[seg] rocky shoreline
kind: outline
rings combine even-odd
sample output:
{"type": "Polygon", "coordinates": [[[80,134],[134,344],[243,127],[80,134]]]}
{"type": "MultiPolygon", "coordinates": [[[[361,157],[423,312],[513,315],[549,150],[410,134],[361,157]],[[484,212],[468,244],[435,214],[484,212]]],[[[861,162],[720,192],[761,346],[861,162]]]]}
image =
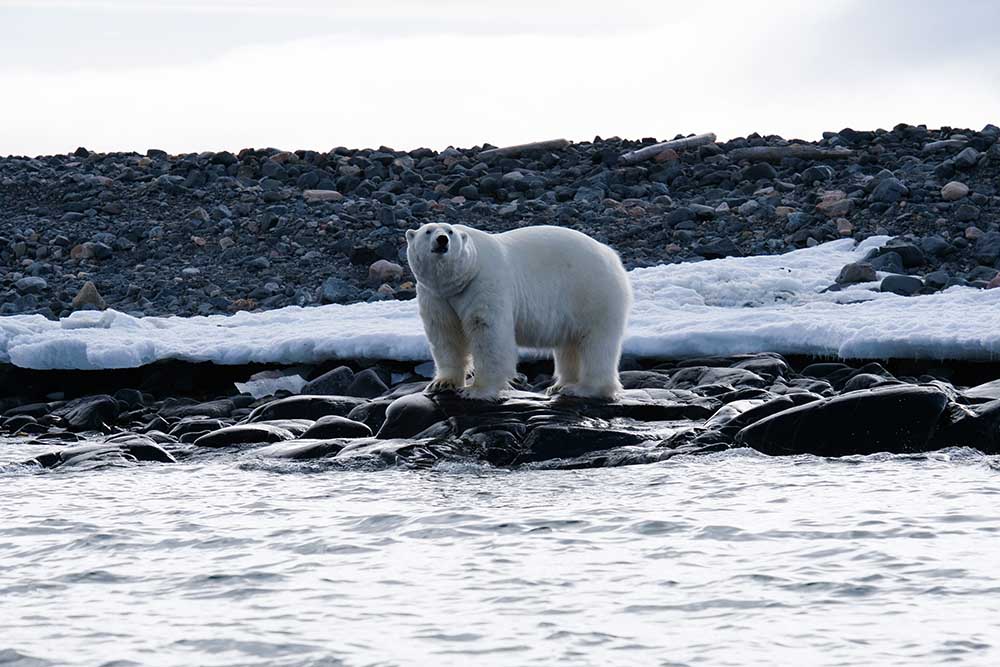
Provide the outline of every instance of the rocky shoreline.
{"type": "Polygon", "coordinates": [[[816,362],[797,369],[778,354],[756,354],[669,362],[626,359],[622,373],[625,395],[611,404],[542,394],[552,379],[548,362],[525,364],[515,390],[498,403],[466,400],[450,392],[427,395],[417,372],[399,373],[379,364],[357,371],[342,365],[314,375],[299,396],[282,391],[258,400],[243,392],[191,399],[155,396],[139,389],[121,388],[112,393],[41,401],[11,398],[1,400],[0,433],[50,449],[23,464],[47,468],[84,464],[173,463],[222,451],[257,458],[323,462],[335,467],[429,466],[448,461],[511,467],[578,468],[640,464],[743,447],[770,455],[810,454],[833,457],[878,453],[919,453],[950,447],[971,447],[990,454],[1000,453],[1000,378],[966,388],[943,379],[946,374],[896,375],[876,362],[852,366],[837,362],[816,362]]]}
{"type": "Polygon", "coordinates": [[[82,148],[69,155],[0,158],[0,315],[36,313],[55,319],[77,310],[109,307],[135,315],[201,315],[302,305],[413,298],[414,290],[404,257],[403,230],[428,221],[460,222],[495,232],[532,224],[555,224],[582,230],[618,250],[628,268],[735,255],[772,254],[843,237],[862,239],[877,233],[899,238],[863,265],[846,268],[838,282],[865,282],[877,271],[893,273],[881,289],[907,295],[932,292],[952,285],[995,286],[1000,265],[1000,129],[990,124],[981,130],[899,125],[891,130],[829,132],[817,143],[791,143],[776,136],[755,136],[676,149],[653,149],[654,139],[597,138],[586,143],[552,142],[518,151],[492,151],[490,146],[439,151],[335,148],[329,151],[252,149],[171,156],[163,152],[98,154],[82,148]],[[622,158],[640,149],[643,159],[622,158]]]}

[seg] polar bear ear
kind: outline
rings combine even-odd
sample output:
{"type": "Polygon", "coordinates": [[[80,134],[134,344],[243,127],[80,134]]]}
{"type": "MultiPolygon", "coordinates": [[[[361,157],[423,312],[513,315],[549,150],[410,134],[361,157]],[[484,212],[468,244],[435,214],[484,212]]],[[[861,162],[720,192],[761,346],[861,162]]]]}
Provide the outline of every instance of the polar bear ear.
{"type": "Polygon", "coordinates": [[[406,231],[405,235],[408,242],[413,240],[416,234],[415,230],[410,229],[406,231]]]}

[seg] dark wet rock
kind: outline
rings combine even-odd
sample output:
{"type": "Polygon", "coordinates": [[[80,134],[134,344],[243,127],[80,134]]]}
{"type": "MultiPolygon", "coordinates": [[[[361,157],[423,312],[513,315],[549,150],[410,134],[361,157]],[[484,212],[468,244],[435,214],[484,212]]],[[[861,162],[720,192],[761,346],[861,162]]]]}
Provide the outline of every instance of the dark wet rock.
{"type": "Polygon", "coordinates": [[[922,452],[936,448],[934,437],[938,422],[948,403],[948,397],[936,388],[905,385],[853,392],[832,398],[813,402],[777,413],[745,428],[737,434],[736,442],[770,455],[780,455],[809,453],[824,456],[837,456],[883,452],[922,452]]]}
{"type": "Polygon", "coordinates": [[[300,437],[304,439],[312,439],[327,440],[337,438],[348,438],[371,437],[374,433],[368,425],[344,417],[329,415],[316,420],[300,437]]]}
{"type": "Polygon", "coordinates": [[[447,415],[429,395],[421,394],[412,394],[395,399],[388,407],[385,414],[385,420],[375,436],[379,439],[393,439],[414,437],[435,423],[444,420],[447,415]]]}
{"type": "Polygon", "coordinates": [[[962,396],[979,401],[1000,400],[1000,379],[991,381],[965,389],[960,392],[962,396]]]}
{"type": "Polygon", "coordinates": [[[956,446],[966,446],[973,447],[988,454],[1000,454],[1000,400],[993,400],[968,406],[955,403],[949,406],[949,410],[941,421],[935,442],[937,448],[956,446]]]}
{"type": "Polygon", "coordinates": [[[373,398],[379,396],[388,391],[388,388],[375,369],[370,368],[362,371],[356,374],[347,390],[346,395],[365,398],[373,398]]]}
{"type": "Polygon", "coordinates": [[[11,417],[21,415],[31,416],[37,418],[49,414],[54,408],[58,407],[58,404],[44,403],[31,403],[11,408],[4,412],[4,417],[11,417]]]}
{"type": "Polygon", "coordinates": [[[346,416],[353,408],[365,402],[363,399],[347,396],[293,396],[268,402],[254,409],[247,418],[246,422],[256,422],[277,419],[305,419],[316,420],[327,415],[346,416]]]}
{"type": "Polygon", "coordinates": [[[310,460],[326,458],[335,456],[343,450],[347,443],[343,440],[327,439],[302,438],[291,441],[282,442],[257,449],[254,453],[259,456],[298,460],[310,460]]]}
{"type": "Polygon", "coordinates": [[[348,391],[355,376],[354,372],[347,366],[340,366],[309,381],[302,389],[300,395],[328,395],[337,396],[350,395],[348,391]]]}
{"type": "Polygon", "coordinates": [[[620,379],[622,386],[626,389],[662,388],[666,388],[671,380],[668,374],[655,371],[639,370],[635,371],[624,371],[620,373],[620,379]]]}
{"type": "Polygon", "coordinates": [[[450,460],[473,458],[472,451],[464,447],[460,441],[445,439],[360,439],[349,442],[336,456],[337,460],[344,461],[357,460],[375,462],[392,466],[430,467],[439,462],[450,460]]]}
{"type": "Polygon", "coordinates": [[[186,417],[197,416],[209,418],[222,418],[229,417],[237,406],[232,399],[220,399],[213,401],[205,402],[188,405],[168,405],[159,409],[159,414],[164,417],[186,417]]]}
{"type": "Polygon", "coordinates": [[[223,428],[203,435],[194,440],[194,444],[199,447],[217,448],[238,445],[269,443],[293,439],[294,435],[291,431],[271,424],[242,424],[223,428]]]}
{"type": "Polygon", "coordinates": [[[354,407],[347,415],[348,419],[362,423],[368,426],[373,432],[377,432],[381,427],[385,421],[388,408],[394,399],[385,398],[368,401],[354,407]]]}
{"type": "MultiPolygon", "coordinates": [[[[231,425],[231,423],[215,419],[191,418],[184,418],[171,427],[167,431],[170,436],[177,438],[189,433],[205,433],[215,431],[231,425]]],[[[158,431],[166,427],[156,424],[158,431]]],[[[166,421],[162,423],[166,425],[166,421]]]]}
{"type": "Polygon", "coordinates": [[[48,468],[86,464],[97,464],[147,462],[173,463],[177,460],[168,452],[152,441],[141,440],[137,437],[133,440],[95,444],[81,445],[43,454],[25,463],[48,468]]]}
{"type": "Polygon", "coordinates": [[[52,415],[61,419],[69,429],[76,431],[88,431],[107,430],[114,422],[121,411],[119,403],[112,397],[108,395],[95,395],[73,400],[52,411],[52,415]]]}
{"type": "Polygon", "coordinates": [[[761,355],[751,358],[735,362],[732,367],[749,371],[766,380],[772,382],[776,379],[790,376],[793,372],[789,364],[782,358],[778,356],[765,355],[761,355]]]}
{"type": "Polygon", "coordinates": [[[682,389],[691,389],[707,385],[727,385],[735,387],[765,387],[768,383],[761,376],[743,368],[722,368],[696,366],[679,369],[670,373],[670,382],[663,388],[682,389]]]}
{"type": "Polygon", "coordinates": [[[140,407],[144,405],[146,398],[140,390],[127,388],[117,390],[113,395],[113,398],[130,409],[140,407]]]}
{"type": "Polygon", "coordinates": [[[520,464],[562,458],[572,458],[595,452],[624,447],[633,447],[649,441],[648,435],[639,432],[594,426],[559,424],[547,424],[533,428],[520,446],[521,451],[507,465],[520,464]]]}
{"type": "Polygon", "coordinates": [[[843,393],[867,389],[886,383],[894,383],[895,381],[876,374],[868,373],[856,373],[843,385],[843,393]]]}
{"type": "Polygon", "coordinates": [[[315,424],[315,420],[303,419],[277,419],[264,421],[254,423],[254,425],[265,425],[272,426],[289,431],[297,438],[302,437],[305,432],[315,424]]]}

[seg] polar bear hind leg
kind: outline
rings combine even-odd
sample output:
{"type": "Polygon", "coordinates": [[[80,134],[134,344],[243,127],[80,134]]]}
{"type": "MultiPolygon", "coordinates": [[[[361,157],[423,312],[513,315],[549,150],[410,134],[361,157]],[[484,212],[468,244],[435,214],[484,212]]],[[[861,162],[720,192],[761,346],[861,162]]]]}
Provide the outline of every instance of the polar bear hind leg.
{"type": "Polygon", "coordinates": [[[549,395],[559,393],[567,386],[574,385],[580,381],[580,353],[577,343],[571,342],[554,349],[554,383],[545,391],[549,395]]]}
{"type": "Polygon", "coordinates": [[[618,366],[621,350],[621,338],[618,334],[598,336],[591,334],[579,344],[578,351],[580,362],[580,373],[577,382],[565,384],[559,392],[567,395],[608,400],[614,400],[622,390],[618,374],[618,366]]]}

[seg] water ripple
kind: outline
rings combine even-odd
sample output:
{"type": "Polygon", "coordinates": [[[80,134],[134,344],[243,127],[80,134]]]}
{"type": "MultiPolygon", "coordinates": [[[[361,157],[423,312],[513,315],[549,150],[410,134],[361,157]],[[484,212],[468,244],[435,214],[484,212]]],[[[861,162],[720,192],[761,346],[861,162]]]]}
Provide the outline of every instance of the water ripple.
{"type": "MultiPolygon", "coordinates": [[[[1000,663],[1000,576],[994,564],[996,534],[1000,529],[998,458],[956,448],[932,454],[825,459],[807,456],[776,459],[741,450],[618,469],[508,471],[475,464],[446,463],[427,470],[348,469],[323,463],[273,462],[222,455],[169,466],[107,466],[44,473],[6,464],[1,467],[0,540],[0,667],[176,665],[525,665],[873,664],[1000,663]]],[[[5,442],[0,463],[38,454],[41,446],[5,442]]]]}

